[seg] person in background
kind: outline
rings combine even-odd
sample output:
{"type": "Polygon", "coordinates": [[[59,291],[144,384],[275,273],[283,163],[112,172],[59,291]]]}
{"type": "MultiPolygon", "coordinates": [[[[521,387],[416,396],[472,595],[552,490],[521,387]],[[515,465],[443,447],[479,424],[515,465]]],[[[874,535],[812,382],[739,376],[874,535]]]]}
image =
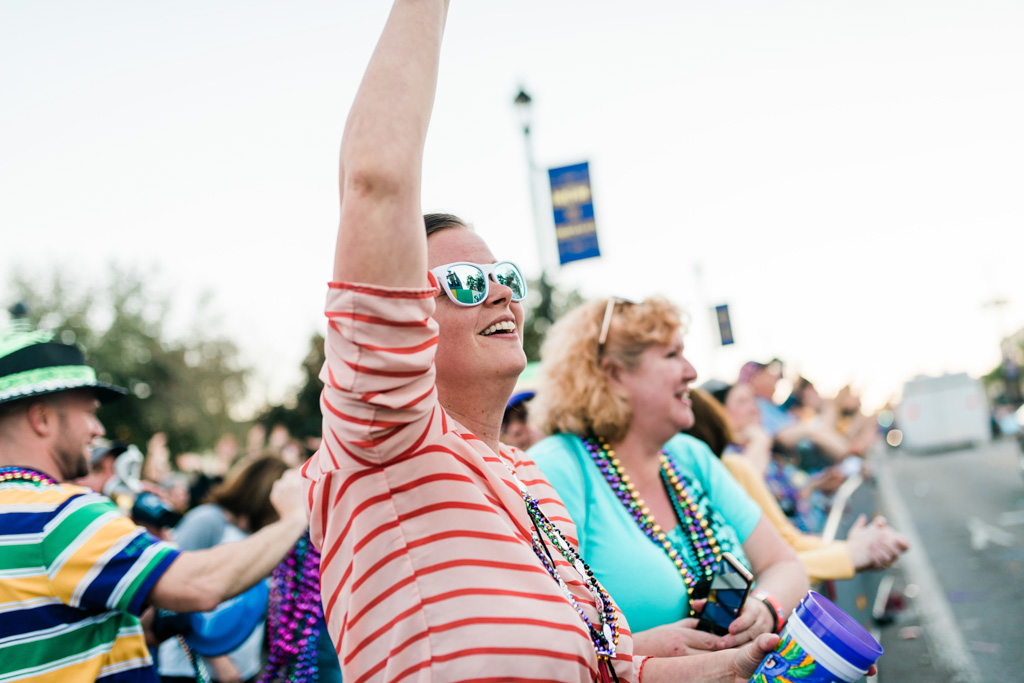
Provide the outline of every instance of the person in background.
{"type": "Polygon", "coordinates": [[[878,439],[878,426],[877,415],[864,412],[860,396],[847,384],[839,390],[834,399],[830,402],[836,406],[838,413],[836,421],[836,430],[848,439],[851,453],[864,457],[878,439]]]}
{"type": "Polygon", "coordinates": [[[819,534],[823,529],[830,504],[830,496],[845,480],[846,476],[838,466],[830,466],[811,475],[793,464],[789,453],[777,450],[776,443],[761,425],[754,390],[750,384],[726,385],[715,390],[714,395],[724,406],[733,441],[727,449],[741,454],[758,475],[762,477],[785,513],[801,531],[819,534]]]}
{"type": "MultiPolygon", "coordinates": [[[[202,550],[241,540],[277,520],[278,515],[269,498],[273,484],[290,468],[276,456],[267,456],[252,461],[233,473],[228,473],[228,478],[211,491],[208,502],[190,510],[172,531],[171,539],[182,550],[191,551],[202,550]]],[[[205,658],[206,664],[217,683],[236,683],[253,680],[262,668],[261,655],[264,631],[262,621],[238,648],[225,655],[205,658]]],[[[160,645],[158,655],[158,671],[162,683],[190,683],[196,680],[195,668],[191,659],[178,639],[168,639],[160,645]]]]}
{"type": "Polygon", "coordinates": [[[73,481],[75,485],[81,486],[103,494],[114,499],[112,487],[108,487],[112,482],[116,483],[117,476],[115,465],[118,457],[128,451],[128,445],[120,441],[114,441],[98,442],[91,450],[89,465],[89,473],[73,481]]]}
{"type": "Polygon", "coordinates": [[[724,408],[709,392],[696,388],[690,392],[695,418],[694,424],[684,432],[705,442],[749,495],[761,508],[763,513],[798,554],[812,581],[840,580],[852,578],[857,571],[886,569],[910,547],[907,539],[889,526],[883,517],[877,516],[869,524],[862,514],[848,531],[847,540],[826,542],[820,536],[801,532],[790,522],[765,484],[747,458],[734,451],[730,453],[729,446],[734,442],[724,408]]]}
{"type": "Polygon", "coordinates": [[[89,474],[74,481],[76,485],[85,487],[107,496],[138,525],[160,540],[170,540],[169,531],[183,516],[172,508],[162,489],[150,482],[138,480],[138,475],[143,465],[143,459],[138,450],[121,441],[100,439],[91,448],[89,474]]]}
{"type": "Polygon", "coordinates": [[[499,440],[503,443],[525,451],[544,436],[531,422],[529,418],[529,404],[536,394],[531,389],[515,393],[509,400],[503,415],[499,440]]]}
{"type": "Polygon", "coordinates": [[[155,432],[147,442],[142,473],[143,479],[161,485],[174,473],[170,458],[170,451],[167,444],[167,435],[163,432],[155,432]]]}
{"type": "Polygon", "coordinates": [[[620,606],[634,630],[635,651],[647,654],[671,654],[734,647],[781,628],[783,614],[788,614],[808,591],[807,574],[793,551],[703,443],[678,432],[694,424],[689,389],[697,373],[684,355],[681,314],[669,301],[657,297],[637,303],[611,298],[584,304],[558,320],[549,331],[542,349],[541,379],[533,409],[540,428],[550,435],[528,451],[560,496],[576,524],[578,542],[586,561],[620,606]],[[745,605],[723,638],[696,630],[695,609],[708,594],[714,577],[726,570],[721,553],[730,552],[753,572],[759,591],[745,605]]]}
{"type": "Polygon", "coordinates": [[[181,552],[132,523],[107,497],[68,482],[89,474],[90,444],[106,432],[95,414],[101,402],[119,398],[125,390],[99,381],[78,347],[53,341],[51,336],[17,322],[0,332],[0,526],[6,535],[4,572],[0,573],[0,633],[4,651],[0,661],[0,680],[75,683],[134,681],[153,683],[158,680],[138,617],[149,604],[178,612],[206,611],[257,583],[274,568],[307,528],[297,473],[291,472],[276,484],[272,497],[281,519],[244,541],[198,552],[181,552]]]}
{"type": "Polygon", "coordinates": [[[865,456],[877,438],[877,421],[872,417],[862,413],[860,399],[848,385],[843,387],[833,399],[824,399],[812,383],[801,375],[794,383],[790,395],[780,406],[800,422],[813,423],[834,430],[847,440],[847,451],[851,454],[861,457],[865,456]]]}
{"type": "Polygon", "coordinates": [[[191,494],[192,486],[190,478],[188,474],[183,472],[175,472],[170,475],[159,484],[162,495],[173,509],[182,514],[191,509],[191,494]]]}
{"type": "Polygon", "coordinates": [[[754,393],[760,424],[772,439],[775,446],[799,455],[801,467],[806,470],[819,470],[842,460],[851,453],[849,442],[830,425],[812,421],[800,421],[775,401],[774,396],[778,383],[782,376],[782,363],[775,358],[770,363],[748,362],[741,367],[737,384],[748,385],[754,393]]]}

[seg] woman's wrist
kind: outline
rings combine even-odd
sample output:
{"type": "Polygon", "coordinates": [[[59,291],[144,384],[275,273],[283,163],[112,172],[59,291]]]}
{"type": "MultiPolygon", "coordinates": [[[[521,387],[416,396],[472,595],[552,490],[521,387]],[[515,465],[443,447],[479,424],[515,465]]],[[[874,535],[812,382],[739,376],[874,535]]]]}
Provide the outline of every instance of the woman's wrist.
{"type": "Polygon", "coordinates": [[[780,603],[770,594],[760,589],[751,590],[750,596],[760,601],[768,610],[772,618],[773,626],[772,633],[780,633],[785,623],[785,616],[780,603]]]}

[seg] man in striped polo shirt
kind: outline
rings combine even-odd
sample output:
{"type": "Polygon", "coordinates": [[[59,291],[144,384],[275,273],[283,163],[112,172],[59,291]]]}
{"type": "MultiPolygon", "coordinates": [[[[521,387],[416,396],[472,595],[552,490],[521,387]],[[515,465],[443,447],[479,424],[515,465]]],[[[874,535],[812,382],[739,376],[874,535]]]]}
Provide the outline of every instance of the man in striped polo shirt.
{"type": "Polygon", "coordinates": [[[58,343],[18,322],[0,334],[0,653],[0,683],[24,682],[51,683],[158,681],[138,617],[148,604],[179,612],[208,611],[223,601],[246,590],[272,571],[303,533],[307,526],[297,473],[290,473],[275,485],[272,499],[281,519],[240,542],[185,554],[158,540],[123,516],[110,500],[85,488],[61,483],[88,474],[89,445],[105,431],[95,414],[101,402],[120,397],[125,390],[98,381],[77,346],[58,343]]]}

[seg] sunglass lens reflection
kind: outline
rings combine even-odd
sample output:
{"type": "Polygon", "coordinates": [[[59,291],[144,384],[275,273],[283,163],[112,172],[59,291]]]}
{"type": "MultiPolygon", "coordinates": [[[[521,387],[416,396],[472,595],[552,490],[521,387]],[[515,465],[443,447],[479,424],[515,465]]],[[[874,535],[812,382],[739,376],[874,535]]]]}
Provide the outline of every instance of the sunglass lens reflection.
{"type": "Polygon", "coordinates": [[[523,299],[525,295],[525,286],[521,274],[516,267],[511,264],[500,264],[495,270],[494,275],[497,282],[510,288],[512,292],[513,299],[517,301],[523,299]]]}
{"type": "Polygon", "coordinates": [[[481,270],[472,266],[464,265],[457,265],[449,268],[446,277],[448,288],[460,303],[471,305],[478,303],[484,299],[487,289],[485,276],[481,270]]]}

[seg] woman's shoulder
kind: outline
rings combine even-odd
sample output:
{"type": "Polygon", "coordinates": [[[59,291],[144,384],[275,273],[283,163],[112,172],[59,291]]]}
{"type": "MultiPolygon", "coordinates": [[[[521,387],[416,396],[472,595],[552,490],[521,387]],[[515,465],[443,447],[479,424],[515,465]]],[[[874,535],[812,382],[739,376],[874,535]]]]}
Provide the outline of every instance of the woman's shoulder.
{"type": "Polygon", "coordinates": [[[582,443],[580,439],[574,435],[568,434],[555,434],[544,438],[529,448],[527,452],[533,461],[539,464],[545,463],[554,458],[562,458],[568,455],[579,455],[583,450],[582,443]]]}
{"type": "Polygon", "coordinates": [[[527,454],[549,479],[560,481],[567,478],[575,482],[586,475],[587,469],[584,464],[590,459],[580,437],[569,434],[557,434],[546,437],[528,449],[527,454]]]}
{"type": "Polygon", "coordinates": [[[705,486],[710,486],[714,480],[726,471],[719,459],[703,441],[692,436],[684,434],[677,434],[665,446],[665,450],[676,464],[686,470],[694,477],[703,481],[705,486]]]}
{"type": "Polygon", "coordinates": [[[705,462],[709,460],[718,460],[705,442],[697,438],[687,434],[679,433],[672,437],[665,445],[665,450],[676,459],[685,459],[696,462],[705,462]]]}
{"type": "Polygon", "coordinates": [[[184,550],[194,550],[210,547],[218,543],[229,523],[223,508],[215,504],[207,503],[196,507],[186,513],[182,519],[173,529],[172,536],[179,547],[184,550]]]}
{"type": "Polygon", "coordinates": [[[219,505],[212,503],[204,503],[193,508],[186,513],[183,517],[192,520],[205,520],[203,519],[217,520],[221,519],[226,521],[226,516],[224,510],[219,505]]]}
{"type": "Polygon", "coordinates": [[[186,513],[175,528],[177,534],[183,534],[206,533],[215,535],[221,533],[230,523],[225,510],[217,504],[211,503],[206,503],[193,508],[186,513]]]}

